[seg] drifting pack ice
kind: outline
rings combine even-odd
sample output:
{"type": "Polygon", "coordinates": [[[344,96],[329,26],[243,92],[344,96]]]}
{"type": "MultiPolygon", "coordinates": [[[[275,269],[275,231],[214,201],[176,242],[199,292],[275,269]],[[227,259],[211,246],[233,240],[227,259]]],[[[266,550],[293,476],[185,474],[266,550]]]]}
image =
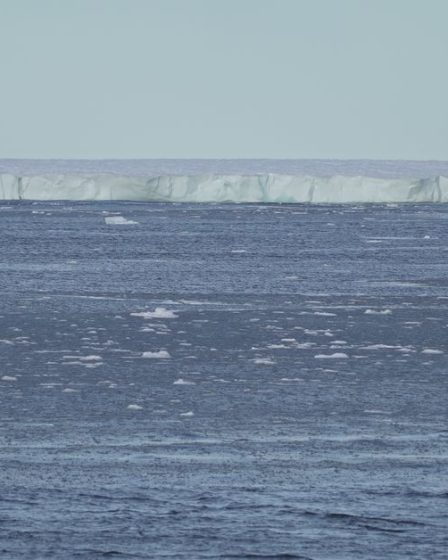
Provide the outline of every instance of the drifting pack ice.
{"type": "Polygon", "coordinates": [[[129,176],[105,175],[46,175],[20,176],[9,174],[0,174],[0,198],[4,200],[60,200],[83,201],[127,201],[209,203],[319,203],[323,204],[366,203],[448,203],[448,177],[440,176],[425,178],[380,178],[364,176],[349,176],[337,175],[326,177],[278,174],[230,175],[213,174],[195,175],[165,175],[145,178],[129,176]]]}

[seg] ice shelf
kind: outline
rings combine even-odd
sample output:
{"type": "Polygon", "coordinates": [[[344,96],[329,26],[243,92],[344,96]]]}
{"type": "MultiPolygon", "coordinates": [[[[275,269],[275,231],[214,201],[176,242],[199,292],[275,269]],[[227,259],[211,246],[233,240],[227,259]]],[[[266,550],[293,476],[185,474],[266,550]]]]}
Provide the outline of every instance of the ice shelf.
{"type": "Polygon", "coordinates": [[[277,174],[231,175],[165,175],[154,177],[141,177],[109,175],[48,175],[18,176],[10,174],[0,174],[0,200],[22,200],[123,201],[236,203],[314,203],[329,204],[362,203],[439,203],[448,202],[448,177],[442,176],[423,178],[377,178],[365,176],[350,176],[336,175],[329,177],[277,174]]]}

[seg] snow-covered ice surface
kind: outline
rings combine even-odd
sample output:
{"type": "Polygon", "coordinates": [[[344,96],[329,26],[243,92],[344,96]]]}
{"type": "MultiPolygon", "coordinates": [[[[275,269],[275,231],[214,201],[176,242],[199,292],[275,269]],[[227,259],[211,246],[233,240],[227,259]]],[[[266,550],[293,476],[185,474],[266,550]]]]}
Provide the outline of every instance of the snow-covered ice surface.
{"type": "Polygon", "coordinates": [[[322,560],[445,558],[447,549],[448,451],[447,413],[448,379],[448,204],[422,204],[361,206],[156,204],[109,202],[15,202],[0,203],[0,505],[0,548],[3,559],[192,558],[303,558],[322,560]],[[113,227],[105,223],[105,216],[119,216],[138,224],[113,227]]]}
{"type": "MultiPolygon", "coordinates": [[[[96,161],[58,161],[0,160],[0,200],[103,200],[199,203],[203,202],[266,203],[408,203],[425,202],[441,203],[448,202],[448,162],[396,162],[301,160],[184,160],[96,161]]],[[[125,224],[124,218],[105,218],[108,223],[125,224]]]]}

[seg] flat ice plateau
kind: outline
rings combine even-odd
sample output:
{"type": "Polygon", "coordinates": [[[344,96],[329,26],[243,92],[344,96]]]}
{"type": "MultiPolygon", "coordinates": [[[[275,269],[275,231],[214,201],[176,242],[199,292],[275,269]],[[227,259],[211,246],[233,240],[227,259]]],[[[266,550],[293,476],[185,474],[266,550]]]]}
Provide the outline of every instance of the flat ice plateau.
{"type": "MultiPolygon", "coordinates": [[[[48,201],[2,200],[0,206],[0,557],[5,560],[194,559],[402,560],[445,559],[447,550],[448,458],[447,406],[448,382],[448,203],[394,204],[185,204],[108,201],[48,201]]],[[[16,176],[101,175],[140,177],[206,175],[370,176],[395,181],[411,175],[418,178],[448,174],[446,163],[388,162],[27,162],[0,162],[0,172],[16,176]]]]}
{"type": "Polygon", "coordinates": [[[357,167],[351,162],[342,162],[339,166],[331,162],[278,162],[266,163],[264,173],[259,162],[243,161],[239,162],[222,161],[213,168],[209,162],[199,162],[195,165],[180,164],[177,168],[168,164],[164,167],[156,162],[141,164],[125,175],[119,173],[130,168],[119,161],[114,165],[106,164],[102,167],[88,162],[59,163],[51,173],[40,174],[40,170],[51,169],[50,163],[36,163],[33,169],[29,161],[23,167],[24,174],[17,174],[17,162],[0,161],[0,200],[54,200],[176,202],[191,203],[309,203],[332,204],[363,203],[448,203],[448,171],[443,163],[407,162],[399,162],[394,166],[389,162],[378,162],[377,168],[383,167],[382,174],[372,170],[372,162],[361,162],[357,167]],[[92,169],[99,170],[104,173],[92,173],[92,169]],[[336,173],[329,173],[332,168],[336,173]],[[447,176],[438,173],[446,172],[447,176]]]}

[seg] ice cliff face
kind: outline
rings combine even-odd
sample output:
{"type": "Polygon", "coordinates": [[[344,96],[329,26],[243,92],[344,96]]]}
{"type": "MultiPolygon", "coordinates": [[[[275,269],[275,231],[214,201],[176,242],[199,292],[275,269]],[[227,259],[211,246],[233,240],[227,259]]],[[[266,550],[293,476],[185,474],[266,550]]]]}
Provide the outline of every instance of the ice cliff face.
{"type": "Polygon", "coordinates": [[[0,174],[0,200],[98,200],[109,201],[114,200],[168,202],[263,203],[392,203],[417,202],[437,203],[448,202],[448,178],[441,176],[423,179],[390,179],[361,176],[338,176],[324,177],[274,174],[252,175],[168,175],[146,178],[109,175],[40,175],[19,177],[9,174],[0,174]]]}

